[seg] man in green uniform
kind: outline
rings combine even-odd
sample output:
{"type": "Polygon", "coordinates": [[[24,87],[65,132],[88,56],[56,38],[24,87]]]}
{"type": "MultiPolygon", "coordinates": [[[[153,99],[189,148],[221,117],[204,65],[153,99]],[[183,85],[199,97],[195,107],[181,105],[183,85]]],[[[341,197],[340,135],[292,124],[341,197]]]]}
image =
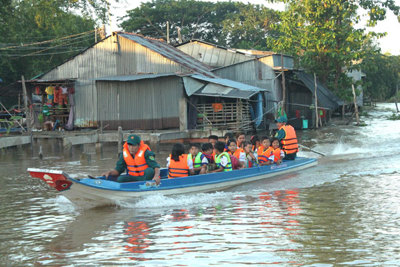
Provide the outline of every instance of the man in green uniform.
{"type": "Polygon", "coordinates": [[[145,163],[148,167],[142,171],[143,175],[139,176],[133,176],[131,175],[117,178],[117,182],[128,182],[137,181],[154,180],[158,185],[160,182],[160,166],[155,160],[155,155],[141,140],[139,136],[135,135],[129,135],[126,144],[124,144],[124,149],[120,156],[118,161],[117,161],[115,169],[101,174],[107,178],[110,176],[118,176],[126,170],[128,169],[129,174],[136,172],[134,170],[139,168],[144,164],[135,163],[137,159],[134,157],[144,157],[145,163]],[[131,160],[130,166],[128,168],[127,161],[131,160]],[[132,168],[133,165],[136,168],[132,168]]]}

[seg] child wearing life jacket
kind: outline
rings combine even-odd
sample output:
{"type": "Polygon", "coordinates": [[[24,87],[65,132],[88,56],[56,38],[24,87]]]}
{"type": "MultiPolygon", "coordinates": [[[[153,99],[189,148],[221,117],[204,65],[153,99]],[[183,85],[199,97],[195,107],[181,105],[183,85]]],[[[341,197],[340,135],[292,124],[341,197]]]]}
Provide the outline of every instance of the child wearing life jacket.
{"type": "Polygon", "coordinates": [[[203,143],[201,147],[202,151],[202,153],[207,159],[209,164],[210,163],[214,163],[213,154],[212,156],[213,152],[213,147],[211,143],[204,143],[204,145],[203,143]]]}
{"type": "MultiPolygon", "coordinates": [[[[208,142],[212,144],[213,150],[214,148],[216,143],[219,139],[218,136],[214,135],[210,135],[208,138],[208,142]]],[[[213,158],[215,158],[215,154],[214,150],[212,154],[213,158]]]]}
{"type": "Polygon", "coordinates": [[[259,147],[257,151],[258,157],[258,161],[260,166],[269,165],[272,163],[267,159],[270,157],[273,150],[273,149],[271,146],[271,142],[269,137],[265,136],[264,135],[261,139],[261,144],[259,147]]]}
{"type": "Polygon", "coordinates": [[[257,154],[258,148],[259,147],[261,142],[260,141],[260,137],[259,139],[258,135],[253,135],[252,137],[251,135],[250,141],[252,145],[252,151],[257,154]]]}
{"type": "Polygon", "coordinates": [[[268,158],[270,162],[275,163],[278,165],[281,163],[285,155],[283,151],[283,150],[280,149],[280,143],[278,138],[275,137],[271,139],[271,142],[272,152],[269,158],[268,158]]]}
{"type": "Polygon", "coordinates": [[[229,140],[235,139],[234,138],[234,134],[230,132],[228,132],[224,135],[225,147],[225,152],[228,152],[229,150],[228,148],[229,144],[229,140]]]}
{"type": "Polygon", "coordinates": [[[237,146],[238,148],[242,148],[243,150],[243,142],[246,140],[245,135],[244,133],[240,132],[239,131],[236,135],[237,146]]]}
{"type": "Polygon", "coordinates": [[[237,148],[237,144],[235,139],[232,139],[228,141],[228,151],[227,151],[231,158],[232,164],[232,166],[234,170],[239,169],[244,167],[244,162],[246,161],[245,156],[244,150],[240,148],[237,148]]]}
{"type": "Polygon", "coordinates": [[[193,164],[193,169],[196,175],[197,174],[205,174],[207,170],[208,159],[206,157],[201,151],[200,153],[200,145],[198,144],[192,144],[189,150],[189,154],[192,160],[193,164]]]}
{"type": "Polygon", "coordinates": [[[168,178],[172,178],[185,177],[190,175],[188,174],[194,174],[193,167],[193,162],[191,158],[189,155],[184,153],[184,148],[183,144],[179,143],[173,145],[172,151],[170,155],[167,159],[168,177],[168,178]]]}
{"type": "Polygon", "coordinates": [[[245,164],[245,168],[249,168],[253,167],[258,166],[258,162],[256,154],[252,151],[252,146],[253,146],[251,142],[246,141],[244,142],[244,146],[245,160],[246,158],[245,164]]]}
{"type": "Polygon", "coordinates": [[[225,144],[222,142],[218,141],[215,145],[214,149],[215,151],[215,162],[217,165],[217,169],[212,172],[223,172],[232,171],[232,165],[230,157],[228,153],[226,152],[224,152],[225,144]]]}
{"type": "Polygon", "coordinates": [[[213,155],[213,147],[211,143],[203,143],[201,149],[202,147],[202,153],[205,157],[207,159],[207,163],[206,167],[207,171],[211,171],[213,170],[215,166],[214,159],[212,153],[213,155]]]}

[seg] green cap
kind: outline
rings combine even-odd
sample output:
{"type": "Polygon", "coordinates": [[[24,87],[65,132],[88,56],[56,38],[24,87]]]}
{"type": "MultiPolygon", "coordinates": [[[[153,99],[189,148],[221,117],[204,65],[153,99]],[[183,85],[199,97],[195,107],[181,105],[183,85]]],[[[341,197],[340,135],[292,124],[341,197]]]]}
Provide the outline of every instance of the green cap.
{"type": "Polygon", "coordinates": [[[282,123],[286,123],[287,121],[287,117],[285,116],[280,116],[282,117],[278,117],[275,121],[275,122],[282,123]]]}
{"type": "Polygon", "coordinates": [[[131,145],[135,145],[135,146],[140,144],[141,140],[141,138],[137,135],[132,134],[130,135],[129,135],[127,139],[127,143],[131,145]]]}

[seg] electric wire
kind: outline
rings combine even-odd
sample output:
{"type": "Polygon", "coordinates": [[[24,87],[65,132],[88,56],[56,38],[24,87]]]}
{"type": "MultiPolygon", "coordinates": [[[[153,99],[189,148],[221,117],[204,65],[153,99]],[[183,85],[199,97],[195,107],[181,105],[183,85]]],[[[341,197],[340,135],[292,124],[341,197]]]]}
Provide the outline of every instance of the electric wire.
{"type": "MultiPolygon", "coordinates": [[[[6,50],[12,50],[14,51],[19,50],[23,51],[24,50],[29,50],[45,48],[41,46],[33,46],[35,47],[29,46],[19,46],[17,47],[16,47],[8,49],[6,50]]],[[[86,35],[84,35],[73,38],[71,38],[67,41],[73,41],[81,39],[86,39],[93,38],[93,36],[88,34],[86,35]]]]}
{"type": "MultiPolygon", "coordinates": [[[[26,54],[4,54],[1,56],[19,58],[28,56],[32,56],[36,55],[38,56],[45,55],[60,54],[72,52],[77,51],[81,51],[87,48],[88,47],[80,47],[77,49],[70,49],[66,51],[62,51],[49,53],[42,53],[42,52],[50,50],[57,48],[58,49],[65,47],[64,49],[73,48],[77,48],[75,47],[71,47],[71,45],[73,45],[85,42],[91,39],[93,37],[91,36],[86,36],[86,38],[78,41],[72,40],[64,42],[64,43],[49,47],[41,47],[44,48],[44,49],[26,54]]],[[[16,51],[15,51],[13,52],[18,52],[16,51]]]]}
{"type": "Polygon", "coordinates": [[[71,35],[62,37],[49,40],[38,42],[37,42],[26,44],[14,46],[4,47],[0,48],[0,50],[5,50],[14,48],[19,47],[23,47],[35,45],[49,43],[61,40],[67,39],[73,37],[82,35],[90,33],[92,33],[97,30],[95,29],[93,30],[81,33],[71,35]]]}

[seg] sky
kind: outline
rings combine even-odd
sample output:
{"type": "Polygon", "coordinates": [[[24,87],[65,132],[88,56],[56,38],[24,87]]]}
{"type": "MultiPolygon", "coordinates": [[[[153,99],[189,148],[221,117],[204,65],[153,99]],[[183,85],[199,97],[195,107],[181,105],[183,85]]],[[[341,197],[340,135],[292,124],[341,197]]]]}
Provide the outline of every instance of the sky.
{"type": "MultiPolygon", "coordinates": [[[[400,24],[397,20],[396,16],[391,12],[387,12],[387,18],[383,21],[379,22],[372,30],[376,32],[387,32],[386,36],[378,40],[382,54],[387,52],[393,55],[400,55],[400,24]]],[[[111,14],[113,14],[110,24],[106,26],[107,33],[110,34],[111,32],[121,30],[118,26],[118,17],[124,16],[126,13],[126,11],[140,6],[141,2],[146,2],[148,1],[136,0],[120,0],[117,2],[113,0],[111,6],[111,14]]],[[[283,4],[279,3],[271,4],[264,0],[250,0],[242,1],[236,0],[240,2],[265,5],[270,8],[281,10],[285,9],[284,8],[283,4]]],[[[226,1],[228,0],[205,0],[211,2],[226,1]]],[[[400,6],[400,0],[395,0],[396,4],[400,6]]]]}

